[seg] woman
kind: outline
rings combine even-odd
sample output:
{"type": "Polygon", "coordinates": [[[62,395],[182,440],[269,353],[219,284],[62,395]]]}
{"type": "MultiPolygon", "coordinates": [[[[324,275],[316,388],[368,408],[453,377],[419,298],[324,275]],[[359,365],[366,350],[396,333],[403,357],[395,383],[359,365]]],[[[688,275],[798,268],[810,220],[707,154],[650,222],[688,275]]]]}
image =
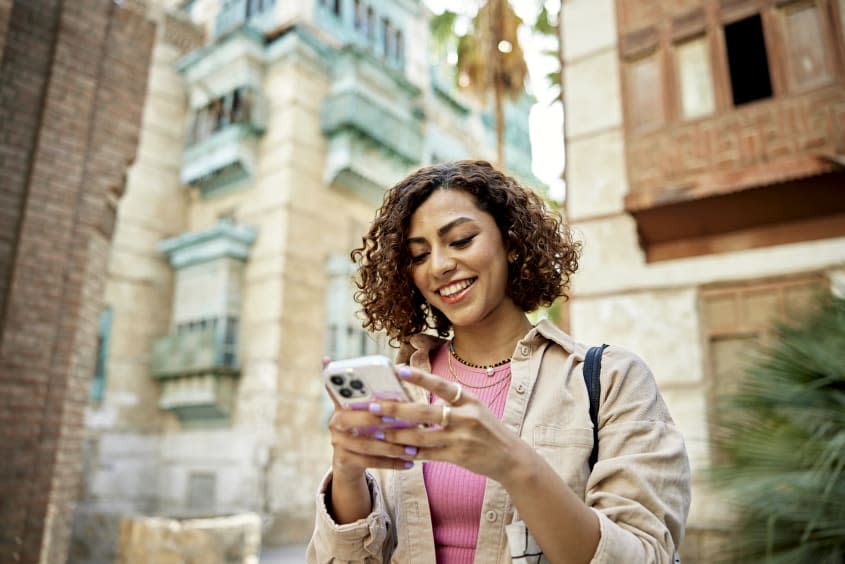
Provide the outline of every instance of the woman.
{"type": "Polygon", "coordinates": [[[586,348],[545,320],[533,326],[525,314],[562,296],[577,265],[579,246],[538,196],[484,162],[461,161],[422,168],[389,190],[362,245],[351,254],[360,265],[359,300],[369,330],[385,332],[400,343],[397,373],[419,402],[372,402],[366,410],[337,409],[329,424],[334,451],[332,465],[319,493],[315,531],[308,549],[309,562],[485,563],[502,562],[671,562],[682,536],[689,503],[689,469],[684,443],[669,414],[648,368],[633,354],[613,346],[605,350],[602,361],[598,460],[591,471],[588,462],[593,443],[588,394],[581,373],[586,348]]]}

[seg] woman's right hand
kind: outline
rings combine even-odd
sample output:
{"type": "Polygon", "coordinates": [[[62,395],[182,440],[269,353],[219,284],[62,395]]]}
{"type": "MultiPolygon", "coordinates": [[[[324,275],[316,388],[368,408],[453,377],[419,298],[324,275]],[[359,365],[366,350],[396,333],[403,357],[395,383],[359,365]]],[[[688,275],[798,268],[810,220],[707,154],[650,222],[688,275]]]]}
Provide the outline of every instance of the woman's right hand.
{"type": "Polygon", "coordinates": [[[366,468],[381,468],[403,470],[412,467],[417,450],[411,447],[385,442],[383,431],[393,427],[392,422],[385,423],[381,415],[372,413],[367,408],[368,404],[364,404],[359,408],[343,408],[336,405],[335,412],[329,422],[333,452],[332,468],[334,480],[341,480],[351,483],[360,481],[366,468]]]}
{"type": "Polygon", "coordinates": [[[384,442],[380,429],[388,427],[381,416],[369,412],[365,405],[363,410],[336,406],[336,410],[329,422],[333,451],[331,497],[328,508],[335,521],[340,524],[351,523],[364,518],[372,512],[372,496],[364,475],[365,468],[390,468],[400,470],[409,468],[413,466],[412,458],[418,449],[384,442]]]}

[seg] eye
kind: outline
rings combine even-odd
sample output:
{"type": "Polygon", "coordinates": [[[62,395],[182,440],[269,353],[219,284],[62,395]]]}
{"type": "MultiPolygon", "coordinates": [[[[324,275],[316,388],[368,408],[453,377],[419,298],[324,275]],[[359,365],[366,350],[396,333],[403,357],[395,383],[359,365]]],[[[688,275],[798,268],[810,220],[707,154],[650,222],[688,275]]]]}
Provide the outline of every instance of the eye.
{"type": "Polygon", "coordinates": [[[427,252],[423,252],[425,253],[420,253],[416,255],[412,255],[411,258],[411,264],[415,265],[418,264],[422,263],[427,257],[429,253],[427,252]]]}
{"type": "Polygon", "coordinates": [[[455,241],[451,243],[451,246],[459,249],[467,247],[473,240],[477,235],[475,234],[468,237],[461,239],[455,241]]]}

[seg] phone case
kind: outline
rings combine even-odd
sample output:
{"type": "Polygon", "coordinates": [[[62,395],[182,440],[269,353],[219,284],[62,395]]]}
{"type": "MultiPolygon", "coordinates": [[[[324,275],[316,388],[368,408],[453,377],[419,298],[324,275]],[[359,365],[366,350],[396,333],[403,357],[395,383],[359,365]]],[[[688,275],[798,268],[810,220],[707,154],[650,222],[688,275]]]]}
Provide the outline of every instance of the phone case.
{"type": "Polygon", "coordinates": [[[378,355],[369,356],[331,362],[324,371],[324,380],[326,387],[335,399],[342,405],[347,405],[357,403],[364,403],[375,400],[409,401],[409,399],[394,371],[392,362],[386,357],[378,355]]]}

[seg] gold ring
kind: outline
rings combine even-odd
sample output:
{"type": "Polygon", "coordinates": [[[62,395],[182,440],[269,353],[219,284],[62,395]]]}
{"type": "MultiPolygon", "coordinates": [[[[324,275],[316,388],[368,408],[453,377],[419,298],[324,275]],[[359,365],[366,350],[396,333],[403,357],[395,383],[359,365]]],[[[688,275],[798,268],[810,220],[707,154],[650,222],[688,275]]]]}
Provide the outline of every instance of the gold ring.
{"type": "Polygon", "coordinates": [[[454,404],[461,400],[463,390],[462,386],[459,384],[457,384],[457,388],[458,388],[454,398],[449,402],[453,404],[454,404]]]}
{"type": "Polygon", "coordinates": [[[441,415],[440,425],[443,430],[448,427],[450,420],[451,407],[445,404],[442,404],[441,407],[442,408],[441,415]]]}

